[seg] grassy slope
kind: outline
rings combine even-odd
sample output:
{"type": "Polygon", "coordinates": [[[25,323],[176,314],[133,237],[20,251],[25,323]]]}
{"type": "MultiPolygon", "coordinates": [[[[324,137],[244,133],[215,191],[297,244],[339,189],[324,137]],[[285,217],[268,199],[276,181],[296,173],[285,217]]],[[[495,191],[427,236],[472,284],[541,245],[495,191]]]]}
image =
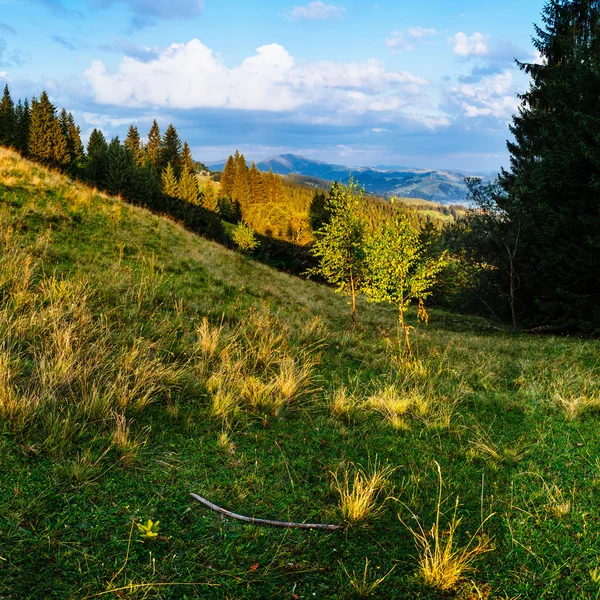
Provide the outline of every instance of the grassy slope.
{"type": "MultiPolygon", "coordinates": [[[[130,584],[203,582],[212,586],[159,586],[112,592],[102,597],[221,598],[337,598],[351,593],[348,574],[362,569],[368,556],[376,577],[398,565],[374,594],[381,598],[439,597],[416,578],[414,542],[397,515],[412,523],[409,507],[428,528],[432,524],[437,496],[436,460],[442,467],[447,514],[459,494],[460,542],[478,527],[482,514],[496,513],[485,527],[497,549],[481,558],[472,577],[484,597],[557,598],[597,598],[599,587],[592,574],[600,554],[598,495],[600,472],[597,406],[599,370],[597,342],[517,335],[492,328],[480,320],[437,313],[414,333],[420,361],[411,365],[395,362],[387,347],[395,320],[393,309],[360,305],[361,331],[349,333],[346,301],[319,285],[288,277],[192,235],[171,222],[97,194],[0,150],[0,335],[0,407],[15,398],[28,409],[4,409],[0,429],[0,599],[84,598],[130,584]],[[262,528],[222,519],[190,499],[191,490],[237,512],[270,518],[332,522],[340,520],[331,472],[371,462],[375,457],[394,466],[395,498],[371,524],[334,533],[262,528]],[[291,394],[288,409],[239,403],[223,418],[215,415],[219,390],[214,383],[226,364],[245,381],[268,376],[280,377],[283,363],[308,371],[318,353],[311,390],[291,394]],[[368,408],[367,397],[388,383],[413,403],[395,426],[368,408]],[[229,346],[210,360],[203,353],[199,329],[205,316],[229,346]],[[344,382],[355,394],[358,406],[347,418],[332,413],[327,400],[344,382]],[[160,518],[160,539],[145,543],[134,530],[128,555],[131,523],[160,518]],[[264,349],[277,357],[275,361],[253,359],[264,349]]],[[[475,598],[470,587],[465,585],[458,595],[475,598]]]]}

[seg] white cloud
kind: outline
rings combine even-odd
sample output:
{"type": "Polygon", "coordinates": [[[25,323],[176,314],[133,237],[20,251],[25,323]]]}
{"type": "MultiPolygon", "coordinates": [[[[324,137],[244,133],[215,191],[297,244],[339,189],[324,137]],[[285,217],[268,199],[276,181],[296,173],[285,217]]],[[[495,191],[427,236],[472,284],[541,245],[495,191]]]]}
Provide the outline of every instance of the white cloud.
{"type": "Polygon", "coordinates": [[[434,36],[439,32],[432,28],[414,27],[415,28],[410,28],[405,31],[395,31],[392,33],[390,38],[386,39],[386,44],[393,52],[397,52],[399,49],[407,51],[414,51],[416,47],[415,45],[415,41],[434,36]]]}
{"type": "Polygon", "coordinates": [[[463,32],[459,32],[447,40],[454,44],[453,51],[455,55],[463,57],[472,56],[483,56],[489,54],[488,37],[480,33],[476,32],[472,36],[468,36],[463,32]]]}
{"type": "Polygon", "coordinates": [[[319,0],[315,0],[304,6],[295,6],[291,9],[284,11],[283,16],[289,20],[296,21],[301,19],[322,20],[333,18],[341,18],[345,13],[345,7],[342,5],[326,4],[319,0]]]}
{"type": "Polygon", "coordinates": [[[431,36],[435,36],[438,32],[433,28],[414,27],[416,28],[408,28],[407,33],[413,38],[418,39],[431,36]]]}
{"type": "Polygon", "coordinates": [[[85,74],[91,85],[98,103],[129,107],[155,107],[185,109],[200,108],[216,108],[281,112],[303,109],[320,114],[333,113],[397,112],[409,107],[424,94],[428,82],[405,71],[387,71],[378,59],[352,63],[317,62],[299,66],[285,48],[275,43],[259,47],[255,54],[233,68],[227,67],[214,52],[195,38],[187,44],[174,44],[160,51],[154,60],[142,60],[129,56],[123,57],[116,71],[110,72],[100,60],[95,60],[85,74]]]}
{"type": "Polygon", "coordinates": [[[451,89],[451,94],[454,100],[461,108],[466,117],[471,118],[486,116],[494,117],[500,120],[508,120],[518,109],[519,101],[516,95],[516,86],[511,71],[505,70],[502,74],[482,78],[477,84],[458,84],[451,89]]]}

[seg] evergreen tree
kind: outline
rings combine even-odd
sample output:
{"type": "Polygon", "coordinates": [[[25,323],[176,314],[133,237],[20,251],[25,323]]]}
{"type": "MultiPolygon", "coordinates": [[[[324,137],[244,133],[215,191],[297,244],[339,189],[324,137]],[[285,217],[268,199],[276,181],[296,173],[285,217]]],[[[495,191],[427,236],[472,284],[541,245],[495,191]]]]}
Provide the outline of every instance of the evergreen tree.
{"type": "Polygon", "coordinates": [[[169,198],[174,198],[178,197],[179,190],[178,181],[173,166],[169,163],[165,169],[162,173],[161,180],[161,188],[163,195],[169,198]]]}
{"type": "Polygon", "coordinates": [[[238,156],[236,163],[235,179],[231,198],[240,205],[243,215],[247,211],[252,199],[248,170],[244,155],[243,154],[238,156]]]}
{"type": "Polygon", "coordinates": [[[114,195],[123,195],[128,196],[131,189],[131,182],[133,178],[133,172],[134,164],[132,154],[120,142],[119,138],[116,137],[111,140],[106,153],[106,185],[109,192],[114,195]]]}
{"type": "Polygon", "coordinates": [[[180,176],[182,169],[182,147],[180,139],[176,129],[171,123],[166,130],[162,140],[160,155],[160,163],[161,169],[166,168],[169,163],[172,167],[177,178],[180,176]]]}
{"type": "Polygon", "coordinates": [[[15,126],[14,147],[20,152],[25,155],[27,153],[28,145],[30,121],[30,114],[29,103],[27,99],[22,103],[20,99],[15,109],[15,126]]]}
{"type": "Polygon", "coordinates": [[[146,155],[152,166],[156,169],[160,169],[161,153],[161,137],[160,130],[155,119],[154,121],[148,135],[148,141],[146,147],[146,155]]]}
{"type": "Polygon", "coordinates": [[[496,195],[496,202],[513,229],[512,237],[519,240],[514,267],[520,278],[518,296],[529,325],[548,324],[559,327],[573,327],[589,331],[600,332],[600,133],[600,0],[549,0],[543,11],[543,27],[536,27],[535,46],[541,56],[540,64],[517,63],[532,79],[529,90],[521,96],[522,104],[510,128],[515,140],[507,144],[512,158],[510,171],[502,171],[499,181],[503,192],[496,195]]]}
{"type": "Polygon", "coordinates": [[[266,194],[263,181],[263,176],[257,168],[255,163],[252,161],[252,166],[249,172],[249,179],[252,203],[261,205],[266,204],[267,200],[266,194]]]}
{"type": "Polygon", "coordinates": [[[29,140],[29,154],[33,159],[50,166],[63,167],[69,163],[70,158],[66,138],[63,133],[60,122],[55,113],[55,108],[50,101],[45,90],[41,95],[39,100],[32,100],[29,140]]]}
{"type": "Polygon", "coordinates": [[[217,192],[214,185],[209,181],[207,181],[203,189],[202,196],[202,205],[209,210],[214,212],[218,212],[218,199],[217,192]]]}
{"type": "Polygon", "coordinates": [[[145,161],[144,151],[141,138],[137,127],[132,124],[129,128],[127,136],[124,144],[131,154],[137,165],[143,165],[145,161]]]}
{"type": "MultiPolygon", "coordinates": [[[[310,225],[313,231],[317,231],[329,220],[329,214],[327,210],[327,200],[324,192],[319,191],[314,194],[309,207],[309,219],[310,225]]],[[[337,184],[333,185],[337,187],[337,184]]]]}
{"type": "Polygon", "coordinates": [[[10,94],[8,84],[5,84],[3,96],[0,102],[0,145],[9,146],[13,146],[15,139],[15,110],[13,101],[10,94]]]}
{"type": "Polygon", "coordinates": [[[87,149],[88,161],[86,177],[89,181],[99,187],[104,187],[106,180],[106,164],[108,147],[104,135],[100,130],[94,129],[91,134],[88,142],[87,149]]]}
{"type": "Polygon", "coordinates": [[[84,152],[84,148],[81,139],[81,132],[80,127],[76,125],[74,118],[70,111],[68,114],[68,124],[67,128],[68,134],[69,152],[73,161],[83,156],[84,152]]]}
{"type": "Polygon", "coordinates": [[[179,180],[177,196],[183,200],[192,204],[199,204],[199,194],[197,182],[195,174],[192,173],[186,169],[184,169],[179,180]]]}
{"type": "Polygon", "coordinates": [[[61,132],[65,139],[67,144],[67,150],[70,162],[74,161],[78,158],[83,155],[83,147],[80,136],[80,131],[79,127],[75,125],[74,119],[72,113],[69,113],[63,108],[60,113],[59,120],[61,132]]]}
{"type": "Polygon", "coordinates": [[[195,165],[188,142],[186,141],[183,146],[182,159],[182,172],[187,172],[191,174],[195,174],[196,170],[195,165]]]}
{"type": "Polygon", "coordinates": [[[222,173],[220,183],[220,196],[223,197],[227,196],[227,197],[231,198],[235,183],[236,167],[234,158],[231,154],[228,158],[222,173]]]}

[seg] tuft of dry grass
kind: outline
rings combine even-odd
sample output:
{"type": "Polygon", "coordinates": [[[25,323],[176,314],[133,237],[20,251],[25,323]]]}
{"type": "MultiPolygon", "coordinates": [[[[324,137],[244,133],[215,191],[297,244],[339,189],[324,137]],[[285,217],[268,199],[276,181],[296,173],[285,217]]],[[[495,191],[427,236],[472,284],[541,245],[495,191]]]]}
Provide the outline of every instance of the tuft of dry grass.
{"type": "Polygon", "coordinates": [[[355,421],[359,415],[365,412],[365,406],[368,410],[368,405],[359,398],[357,394],[350,392],[346,386],[343,385],[333,390],[329,402],[329,407],[332,415],[337,418],[349,424],[355,421]]]}
{"type": "Polygon", "coordinates": [[[483,532],[484,525],[494,514],[488,516],[464,545],[459,545],[456,536],[461,519],[457,517],[459,501],[457,497],[451,519],[445,529],[441,526],[443,481],[440,465],[436,462],[439,478],[439,491],[436,512],[435,521],[430,530],[425,530],[414,513],[412,515],[419,525],[416,529],[408,525],[399,517],[401,521],[413,536],[418,553],[418,575],[424,584],[443,593],[453,589],[469,574],[475,571],[474,563],[477,558],[493,549],[490,539],[485,536],[483,532]]]}
{"type": "Polygon", "coordinates": [[[381,499],[382,493],[391,488],[389,478],[395,469],[389,465],[381,466],[376,459],[366,467],[352,465],[351,469],[346,468],[333,474],[334,487],[339,496],[339,508],[343,521],[351,525],[355,525],[369,521],[380,515],[387,498],[381,499]]]}
{"type": "Polygon", "coordinates": [[[504,464],[515,464],[521,461],[527,455],[528,450],[524,445],[524,439],[520,438],[511,446],[506,445],[502,446],[498,445],[492,438],[489,433],[478,427],[474,438],[469,443],[469,448],[467,455],[472,459],[481,459],[493,468],[497,469],[504,464]]]}
{"type": "Polygon", "coordinates": [[[419,391],[411,389],[404,393],[400,393],[396,385],[391,384],[377,391],[368,398],[368,404],[374,411],[382,416],[385,422],[389,423],[394,428],[400,430],[404,430],[409,428],[408,417],[412,414],[419,417],[423,417],[429,413],[429,403],[419,391]]]}

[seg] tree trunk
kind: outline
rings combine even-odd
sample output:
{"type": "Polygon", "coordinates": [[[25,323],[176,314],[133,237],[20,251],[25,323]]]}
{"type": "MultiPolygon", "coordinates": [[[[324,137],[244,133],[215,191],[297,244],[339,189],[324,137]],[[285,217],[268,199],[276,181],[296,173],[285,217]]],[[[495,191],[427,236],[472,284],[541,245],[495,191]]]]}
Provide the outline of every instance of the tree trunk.
{"type": "Polygon", "coordinates": [[[351,300],[352,322],[352,329],[355,330],[356,328],[356,292],[354,280],[352,272],[350,273],[351,295],[351,300]]]}
{"type": "Polygon", "coordinates": [[[399,321],[404,333],[406,350],[409,357],[412,357],[412,351],[409,336],[410,330],[409,332],[409,328],[405,323],[403,306],[401,306],[399,313],[399,321]]]}

